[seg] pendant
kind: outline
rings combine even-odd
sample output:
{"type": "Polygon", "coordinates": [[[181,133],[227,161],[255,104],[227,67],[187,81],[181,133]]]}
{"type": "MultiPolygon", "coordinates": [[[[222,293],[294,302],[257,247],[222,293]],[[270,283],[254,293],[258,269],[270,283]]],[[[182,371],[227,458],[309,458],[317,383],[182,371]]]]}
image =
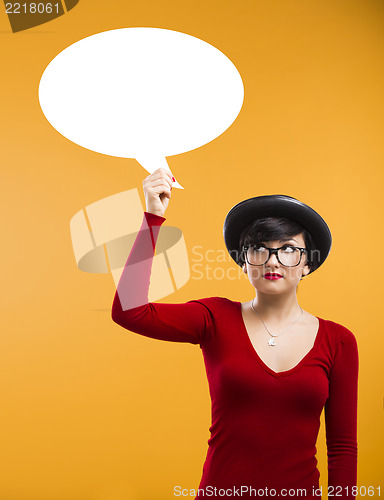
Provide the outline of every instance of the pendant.
{"type": "Polygon", "coordinates": [[[268,345],[271,346],[276,346],[276,345],[275,341],[273,337],[271,337],[268,342],[268,345]]]}

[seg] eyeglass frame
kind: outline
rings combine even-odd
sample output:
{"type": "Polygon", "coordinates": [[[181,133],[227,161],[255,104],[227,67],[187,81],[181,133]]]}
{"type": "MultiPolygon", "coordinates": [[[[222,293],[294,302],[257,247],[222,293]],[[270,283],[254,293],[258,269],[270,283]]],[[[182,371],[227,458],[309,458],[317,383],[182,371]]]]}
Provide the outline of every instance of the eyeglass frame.
{"type": "Polygon", "coordinates": [[[247,257],[247,250],[253,246],[257,245],[257,242],[256,244],[250,245],[243,245],[242,249],[244,253],[245,257],[245,261],[251,266],[255,266],[257,267],[265,265],[270,259],[272,254],[275,254],[278,262],[279,262],[279,264],[285,267],[297,267],[301,262],[303,253],[307,252],[306,248],[294,246],[295,245],[286,244],[278,248],[272,248],[264,246],[262,247],[269,251],[269,254],[267,260],[262,264],[253,264],[249,263],[247,257]],[[282,249],[287,246],[300,250],[300,256],[299,261],[296,265],[290,266],[288,266],[282,263],[281,262],[278,255],[278,251],[282,249]]]}

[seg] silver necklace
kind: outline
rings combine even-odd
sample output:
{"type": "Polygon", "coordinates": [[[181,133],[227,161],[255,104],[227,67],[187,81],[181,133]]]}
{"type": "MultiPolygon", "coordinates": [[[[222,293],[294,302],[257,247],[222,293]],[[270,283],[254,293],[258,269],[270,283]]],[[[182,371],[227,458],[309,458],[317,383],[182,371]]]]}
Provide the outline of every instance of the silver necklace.
{"type": "Polygon", "coordinates": [[[271,338],[268,341],[268,345],[271,346],[275,346],[277,345],[274,339],[275,337],[279,337],[295,324],[297,322],[298,322],[301,317],[303,313],[303,311],[301,307],[299,305],[301,312],[298,318],[285,329],[284,331],[277,335],[272,334],[263,320],[257,312],[253,305],[254,298],[251,303],[251,307],[253,310],[257,315],[262,322],[264,326],[271,338]]]}

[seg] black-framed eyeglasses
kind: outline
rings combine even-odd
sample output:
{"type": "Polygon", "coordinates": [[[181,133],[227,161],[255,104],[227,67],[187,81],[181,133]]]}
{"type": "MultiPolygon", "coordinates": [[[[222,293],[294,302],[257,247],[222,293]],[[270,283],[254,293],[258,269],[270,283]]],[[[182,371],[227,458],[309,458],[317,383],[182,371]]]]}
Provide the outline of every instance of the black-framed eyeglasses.
{"type": "Polygon", "coordinates": [[[288,244],[286,244],[278,248],[269,248],[262,244],[254,244],[254,245],[242,247],[245,257],[247,263],[252,266],[260,266],[266,264],[269,260],[272,254],[275,254],[279,263],[286,267],[297,267],[301,261],[303,253],[306,253],[306,248],[298,247],[288,244]]]}

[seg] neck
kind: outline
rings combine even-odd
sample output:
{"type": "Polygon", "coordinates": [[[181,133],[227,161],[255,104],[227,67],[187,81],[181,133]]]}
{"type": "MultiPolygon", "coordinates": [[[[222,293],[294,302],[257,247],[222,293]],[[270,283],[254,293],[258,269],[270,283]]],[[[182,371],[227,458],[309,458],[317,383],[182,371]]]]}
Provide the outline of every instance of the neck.
{"type": "Polygon", "coordinates": [[[264,294],[260,292],[257,292],[256,296],[253,300],[253,306],[265,321],[272,320],[275,322],[284,322],[296,316],[301,310],[297,300],[296,291],[292,292],[294,293],[273,295],[269,294],[264,294]]]}

